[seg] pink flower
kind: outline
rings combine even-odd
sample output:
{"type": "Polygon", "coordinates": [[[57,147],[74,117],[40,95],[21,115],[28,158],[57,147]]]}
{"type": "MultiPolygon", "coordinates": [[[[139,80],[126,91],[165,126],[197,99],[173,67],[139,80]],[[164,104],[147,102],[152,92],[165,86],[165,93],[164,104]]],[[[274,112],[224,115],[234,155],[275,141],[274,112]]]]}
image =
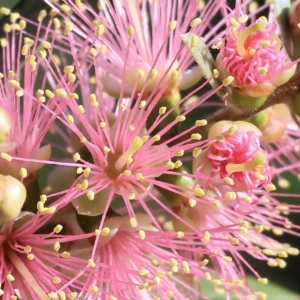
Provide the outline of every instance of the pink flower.
{"type": "MultiPolygon", "coordinates": [[[[51,43],[46,41],[49,37],[49,29],[42,32],[40,21],[37,33],[38,37],[30,38],[25,36],[24,29],[27,23],[23,20],[19,20],[17,15],[11,14],[12,25],[7,25],[11,32],[7,33],[6,38],[1,38],[1,43],[3,56],[2,65],[2,73],[0,73],[0,108],[2,124],[5,123],[5,143],[0,143],[0,150],[14,156],[21,156],[27,159],[49,160],[51,153],[50,145],[45,145],[44,137],[55,121],[57,116],[67,102],[48,90],[48,86],[54,82],[53,78],[48,77],[52,68],[51,64],[57,66],[54,56],[51,52],[51,43]],[[38,46],[39,40],[43,40],[40,47],[38,46]],[[20,62],[25,59],[24,67],[20,62]],[[7,120],[4,123],[3,118],[7,120]],[[57,104],[59,100],[59,107],[57,104]]],[[[26,181],[30,181],[36,177],[36,173],[43,165],[42,163],[32,162],[10,162],[0,159],[0,169],[2,174],[12,175],[17,178],[23,178],[27,177],[26,181]],[[26,172],[27,176],[20,176],[20,168],[23,168],[23,173],[26,172]]],[[[41,22],[43,16],[41,12],[40,20],[41,22]]],[[[58,80],[55,84],[59,84],[58,80]]]]}
{"type": "Polygon", "coordinates": [[[294,75],[296,66],[295,63],[290,62],[284,49],[282,49],[282,44],[277,32],[277,24],[269,21],[264,17],[259,18],[257,21],[248,26],[244,25],[248,18],[246,15],[241,15],[237,4],[237,10],[232,16],[228,16],[229,20],[227,32],[220,46],[220,52],[216,61],[220,74],[221,78],[230,75],[234,77],[232,85],[233,89],[232,93],[235,101],[240,105],[243,106],[241,98],[245,95],[256,98],[265,97],[269,95],[279,86],[285,83],[294,75]]]}
{"type": "MultiPolygon", "coordinates": [[[[97,66],[103,70],[101,75],[104,88],[108,93],[118,97],[123,94],[127,98],[134,89],[137,94],[142,91],[147,93],[167,85],[166,93],[172,91],[187,89],[199,81],[201,77],[201,73],[198,67],[192,67],[193,61],[188,49],[182,43],[180,35],[186,32],[191,31],[204,37],[209,46],[213,43],[212,37],[218,33],[225,20],[219,22],[217,26],[211,26],[210,21],[212,16],[219,11],[221,2],[209,1],[201,12],[198,11],[198,1],[194,0],[188,2],[176,1],[172,3],[168,1],[164,2],[148,0],[139,1],[101,1],[101,9],[98,13],[88,6],[80,2],[75,4],[71,1],[67,0],[58,9],[65,19],[70,21],[72,25],[71,35],[75,46],[81,48],[94,44],[97,48],[108,48],[104,56],[99,56],[97,66]],[[176,78],[172,78],[172,74],[175,70],[179,73],[176,78]],[[203,34],[209,27],[209,32],[203,34]],[[70,10],[75,14],[69,14],[70,10]],[[140,77],[138,83],[135,81],[140,77]]],[[[46,1],[51,7],[55,5],[50,1],[46,1]]],[[[75,51],[80,56],[80,50],[75,51]]]]}
{"type": "MultiPolygon", "coordinates": [[[[67,294],[71,295],[80,287],[76,281],[67,273],[73,270],[79,272],[88,269],[87,261],[83,259],[71,256],[68,250],[70,243],[82,238],[78,236],[65,235],[64,226],[50,220],[49,215],[41,216],[26,212],[22,212],[13,222],[1,223],[0,230],[0,279],[1,285],[0,294],[3,299],[17,299],[17,297],[24,299],[53,299],[57,299],[58,295],[63,298],[67,294]]],[[[82,235],[87,238],[90,235],[82,235]]]]}

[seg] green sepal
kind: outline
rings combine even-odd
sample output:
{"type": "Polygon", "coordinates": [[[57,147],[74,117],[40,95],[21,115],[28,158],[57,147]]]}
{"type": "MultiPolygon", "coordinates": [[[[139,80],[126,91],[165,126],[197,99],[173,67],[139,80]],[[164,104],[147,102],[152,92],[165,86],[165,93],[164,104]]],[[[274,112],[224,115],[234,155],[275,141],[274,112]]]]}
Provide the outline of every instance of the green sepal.
{"type": "MultiPolygon", "coordinates": [[[[150,114],[147,120],[146,125],[147,129],[149,129],[158,117],[159,115],[159,111],[161,107],[166,107],[166,111],[165,115],[171,108],[172,112],[163,120],[159,122],[157,127],[152,131],[151,135],[154,135],[158,133],[176,119],[176,117],[180,115],[180,109],[179,105],[178,105],[181,99],[181,94],[177,91],[173,91],[171,92],[163,95],[159,100],[150,114]]],[[[162,139],[167,139],[175,135],[179,132],[180,125],[180,121],[177,124],[170,129],[167,133],[163,135],[162,139]]]]}
{"type": "Polygon", "coordinates": [[[244,109],[251,110],[256,109],[262,106],[267,99],[269,97],[265,96],[257,98],[249,96],[245,94],[239,92],[237,89],[233,88],[232,91],[232,99],[239,107],[244,109]]]}
{"type": "Polygon", "coordinates": [[[269,121],[269,112],[265,110],[261,111],[247,119],[247,121],[251,123],[260,129],[264,128],[268,123],[269,121]]]}
{"type": "MultiPolygon", "coordinates": [[[[97,216],[79,215],[81,214],[76,213],[76,218],[78,223],[81,228],[85,233],[89,233],[93,232],[97,229],[99,228],[100,223],[103,216],[102,214],[97,216]]],[[[116,212],[109,208],[108,212],[106,214],[106,219],[109,218],[117,216],[119,216],[116,212]]]]}
{"type": "MultiPolygon", "coordinates": [[[[174,190],[178,190],[182,193],[187,193],[185,198],[189,198],[188,191],[193,187],[195,183],[194,179],[188,176],[180,175],[162,174],[161,176],[157,178],[157,180],[174,185],[175,187],[175,184],[178,188],[173,187],[174,190]]],[[[159,191],[166,199],[168,203],[172,206],[179,204],[183,202],[182,199],[184,196],[180,195],[177,193],[161,187],[157,186],[156,187],[159,191]]],[[[175,170],[175,171],[182,174],[187,173],[189,173],[182,167],[175,170]]]]}

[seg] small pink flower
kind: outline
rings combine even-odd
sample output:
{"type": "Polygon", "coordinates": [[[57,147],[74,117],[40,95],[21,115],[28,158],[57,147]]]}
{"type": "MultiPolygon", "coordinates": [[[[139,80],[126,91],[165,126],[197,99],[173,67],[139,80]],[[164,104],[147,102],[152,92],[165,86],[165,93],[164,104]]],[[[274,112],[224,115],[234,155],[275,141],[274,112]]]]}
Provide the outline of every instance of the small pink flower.
{"type": "Polygon", "coordinates": [[[289,80],[295,72],[296,65],[290,62],[285,51],[282,47],[281,41],[277,34],[277,24],[269,21],[264,17],[259,18],[257,21],[246,27],[243,23],[248,19],[238,15],[237,18],[230,17],[227,32],[220,47],[220,52],[217,58],[217,66],[222,78],[230,75],[234,77],[232,87],[242,94],[257,98],[270,95],[276,88],[289,80]]]}
{"type": "MultiPolygon", "coordinates": [[[[74,25],[71,35],[75,45],[79,44],[82,48],[94,43],[97,48],[102,47],[108,48],[104,56],[100,56],[97,61],[98,67],[102,69],[102,80],[104,88],[108,93],[118,97],[122,94],[129,96],[134,88],[138,94],[142,90],[147,93],[167,85],[167,91],[176,90],[183,90],[192,86],[201,79],[201,73],[198,67],[191,67],[194,61],[187,48],[182,43],[180,35],[190,31],[202,36],[209,46],[213,43],[212,37],[217,34],[225,20],[220,21],[217,26],[210,26],[211,17],[216,14],[220,9],[221,2],[209,1],[203,10],[199,13],[198,9],[199,1],[193,0],[186,2],[177,1],[169,2],[151,1],[147,0],[139,1],[101,1],[101,9],[99,13],[92,8],[82,3],[76,3],[66,0],[61,7],[56,8],[51,1],[45,1],[57,10],[74,25]],[[172,78],[172,74],[175,70],[179,73],[176,78],[172,78]],[[136,86],[136,80],[140,75],[140,81],[136,86]],[[70,9],[74,14],[69,14],[70,9]],[[209,28],[208,32],[204,33],[209,28]]],[[[80,56],[81,49],[75,51],[80,56]]]]}
{"type": "MultiPolygon", "coordinates": [[[[49,37],[49,31],[41,32],[41,21],[38,26],[38,36],[32,39],[26,36],[24,32],[26,22],[12,17],[13,24],[7,26],[11,27],[11,32],[6,34],[6,38],[1,39],[3,56],[2,65],[2,73],[0,73],[0,107],[2,124],[4,112],[8,118],[5,136],[5,149],[3,143],[0,144],[0,150],[14,156],[21,156],[27,159],[49,160],[51,153],[51,149],[50,145],[45,145],[44,139],[46,134],[53,124],[57,116],[64,106],[67,101],[52,93],[50,96],[48,88],[51,84],[59,84],[59,80],[55,82],[50,76],[51,64],[58,66],[51,51],[51,43],[46,41],[49,37]],[[42,45],[38,46],[39,40],[43,40],[42,45]],[[20,62],[25,61],[24,65],[20,62]]],[[[32,162],[7,162],[1,158],[0,163],[1,173],[20,178],[20,168],[26,168],[28,175],[27,182],[35,178],[37,172],[43,165],[42,163],[32,162]]]]}
{"type": "MultiPolygon", "coordinates": [[[[10,296],[17,296],[22,299],[53,299],[59,295],[63,298],[63,295],[74,293],[79,287],[76,281],[68,275],[71,270],[79,272],[88,268],[87,260],[71,256],[68,250],[70,243],[81,238],[79,235],[77,236],[66,235],[62,230],[64,230],[63,226],[55,222],[50,221],[49,215],[45,216],[41,216],[26,212],[22,212],[14,221],[0,224],[0,279],[1,285],[0,294],[3,299],[11,299],[10,296]]],[[[90,235],[83,235],[87,239],[90,235]]]]}
{"type": "Polygon", "coordinates": [[[260,140],[261,132],[253,125],[249,123],[240,121],[235,122],[227,121],[220,121],[213,125],[209,132],[209,138],[215,139],[210,141],[208,146],[193,162],[193,168],[195,176],[202,187],[209,187],[218,186],[217,182],[225,181],[236,192],[252,193],[266,187],[271,183],[272,175],[272,170],[268,164],[267,155],[260,145],[260,140]]]}

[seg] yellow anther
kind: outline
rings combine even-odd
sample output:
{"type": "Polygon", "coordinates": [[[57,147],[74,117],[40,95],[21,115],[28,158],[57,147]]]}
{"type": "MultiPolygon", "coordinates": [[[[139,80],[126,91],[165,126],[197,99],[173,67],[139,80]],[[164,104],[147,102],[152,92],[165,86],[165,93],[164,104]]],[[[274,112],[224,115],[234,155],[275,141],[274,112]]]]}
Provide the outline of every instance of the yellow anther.
{"type": "Polygon", "coordinates": [[[61,283],[61,278],[59,277],[53,277],[53,283],[54,283],[58,284],[61,283]]]}
{"type": "Polygon", "coordinates": [[[138,224],[137,221],[137,219],[133,217],[131,218],[130,218],[129,222],[131,227],[134,228],[136,228],[138,224]]]}
{"type": "Polygon", "coordinates": [[[143,230],[139,230],[138,234],[140,239],[143,240],[145,239],[146,235],[145,231],[143,230]]]}
{"type": "Polygon", "coordinates": [[[132,27],[131,25],[127,27],[127,32],[129,36],[133,36],[135,32],[133,26],[132,27]]]}
{"type": "Polygon", "coordinates": [[[63,228],[63,226],[59,224],[54,227],[54,232],[58,234],[59,233],[60,233],[63,228]]]}
{"type": "Polygon", "coordinates": [[[32,254],[28,254],[27,257],[27,259],[31,261],[32,260],[33,260],[35,256],[32,254]]]}
{"type": "Polygon", "coordinates": [[[24,247],[24,252],[29,253],[32,251],[32,247],[28,245],[24,247]]]}
{"type": "Polygon", "coordinates": [[[189,274],[190,272],[190,270],[188,262],[184,261],[183,261],[181,265],[183,270],[185,274],[189,274]]]}
{"type": "Polygon", "coordinates": [[[89,190],[86,195],[89,201],[90,199],[90,201],[94,200],[95,196],[95,193],[91,190],[89,190]]]}
{"type": "Polygon", "coordinates": [[[55,97],[55,94],[51,91],[47,89],[46,91],[45,89],[45,93],[47,97],[51,99],[55,97]]]}
{"type": "Polygon", "coordinates": [[[80,155],[77,151],[73,156],[73,158],[74,162],[78,162],[80,159],[80,155]]]}
{"type": "Polygon", "coordinates": [[[198,147],[197,147],[193,149],[192,156],[195,158],[197,158],[202,151],[202,149],[198,147]]]}
{"type": "Polygon", "coordinates": [[[110,229],[107,227],[106,227],[102,229],[100,235],[102,236],[106,236],[110,233],[110,229]]]}
{"type": "Polygon", "coordinates": [[[69,66],[65,66],[63,70],[65,74],[69,74],[74,72],[75,67],[72,65],[67,65],[69,66]]]}
{"type": "Polygon", "coordinates": [[[228,77],[224,79],[222,83],[225,87],[229,85],[234,81],[234,77],[232,76],[228,76],[228,77]]]}
{"type": "Polygon", "coordinates": [[[209,260],[208,259],[204,259],[204,260],[198,263],[199,267],[202,267],[206,266],[209,262],[209,260]]]}
{"type": "Polygon", "coordinates": [[[14,88],[18,88],[20,85],[20,83],[16,80],[9,80],[9,82],[10,86],[14,88]]]}
{"type": "Polygon", "coordinates": [[[169,30],[172,31],[176,28],[177,24],[177,21],[173,20],[169,22],[168,27],[169,30]]]}
{"type": "Polygon", "coordinates": [[[60,243],[59,242],[55,242],[53,248],[55,251],[59,251],[60,247],[60,243]]]}
{"type": "Polygon", "coordinates": [[[219,279],[212,279],[211,282],[212,284],[217,285],[222,285],[223,284],[221,280],[219,279]]]}
{"type": "Polygon", "coordinates": [[[204,273],[206,280],[210,281],[211,280],[211,276],[210,273],[206,272],[204,273]]]}
{"type": "Polygon", "coordinates": [[[192,134],[191,133],[191,138],[194,140],[201,140],[202,136],[199,134],[194,134],[196,133],[192,134]]]}
{"type": "Polygon", "coordinates": [[[21,178],[26,178],[28,175],[27,169],[22,167],[20,170],[20,174],[21,178]]]}
{"type": "MultiPolygon", "coordinates": [[[[62,98],[67,98],[67,94],[66,90],[62,88],[57,88],[59,89],[55,89],[55,91],[54,91],[56,95],[62,98]]],[[[47,96],[47,93],[46,94],[47,96]]]]}
{"type": "Polygon", "coordinates": [[[210,241],[210,233],[207,231],[206,230],[203,236],[203,240],[206,244],[207,243],[210,241]]]}
{"type": "Polygon", "coordinates": [[[239,239],[237,238],[231,238],[230,242],[231,242],[232,245],[238,245],[239,243],[239,239]]]}
{"type": "Polygon", "coordinates": [[[175,156],[183,156],[184,154],[184,150],[183,149],[179,149],[175,151],[175,156]]]}
{"type": "Polygon", "coordinates": [[[95,268],[96,264],[95,263],[92,259],[89,259],[88,262],[88,266],[92,268],[95,268]]]}
{"type": "Polygon", "coordinates": [[[257,279],[258,283],[263,284],[267,284],[268,283],[268,279],[266,278],[259,278],[257,279]]]}
{"type": "Polygon", "coordinates": [[[177,238],[183,238],[184,236],[184,232],[182,231],[178,231],[177,234],[177,238]]]}
{"type": "Polygon", "coordinates": [[[232,257],[228,256],[224,256],[223,259],[225,262],[232,262],[232,257]]]}
{"type": "Polygon", "coordinates": [[[196,126],[198,127],[202,126],[206,126],[207,124],[207,120],[205,119],[201,119],[203,120],[197,120],[195,123],[196,126]]]}
{"type": "Polygon", "coordinates": [[[9,274],[6,276],[7,280],[11,282],[15,280],[14,276],[11,274],[9,274]]]}
{"type": "Polygon", "coordinates": [[[195,187],[194,194],[196,197],[201,197],[205,195],[205,193],[203,189],[199,187],[197,187],[196,189],[195,187]]]}
{"type": "Polygon", "coordinates": [[[192,28],[200,24],[201,24],[202,20],[200,18],[197,18],[193,19],[190,23],[190,27],[192,27],[192,28]]]}
{"type": "Polygon", "coordinates": [[[277,256],[277,252],[276,252],[273,250],[268,249],[264,249],[262,252],[266,255],[271,256],[277,256]]]}
{"type": "Polygon", "coordinates": [[[156,267],[160,267],[158,266],[160,265],[157,259],[152,259],[151,264],[156,267]]]}
{"type": "Polygon", "coordinates": [[[70,258],[70,256],[71,256],[69,252],[65,251],[61,253],[61,256],[64,258],[70,258]]]}
{"type": "Polygon", "coordinates": [[[276,189],[275,185],[270,183],[271,184],[269,184],[264,188],[269,192],[276,190],[276,189]]]}
{"type": "Polygon", "coordinates": [[[174,258],[170,258],[169,261],[172,266],[177,266],[178,263],[176,259],[174,258]]]}
{"type": "Polygon", "coordinates": [[[232,178],[228,177],[224,177],[224,179],[223,179],[225,183],[227,183],[229,185],[234,185],[234,182],[232,178]]]}
{"type": "Polygon", "coordinates": [[[226,192],[224,196],[226,198],[224,199],[231,200],[236,200],[236,193],[234,192],[226,192]]]}
{"type": "Polygon", "coordinates": [[[189,205],[189,206],[193,208],[194,207],[196,206],[197,202],[195,199],[190,198],[188,199],[189,205]]]}
{"type": "Polygon", "coordinates": [[[140,276],[145,277],[150,273],[149,270],[145,269],[143,269],[139,271],[140,276]]]}
{"type": "Polygon", "coordinates": [[[182,122],[186,120],[186,117],[182,115],[178,116],[176,118],[177,123],[178,122],[182,122]]]}

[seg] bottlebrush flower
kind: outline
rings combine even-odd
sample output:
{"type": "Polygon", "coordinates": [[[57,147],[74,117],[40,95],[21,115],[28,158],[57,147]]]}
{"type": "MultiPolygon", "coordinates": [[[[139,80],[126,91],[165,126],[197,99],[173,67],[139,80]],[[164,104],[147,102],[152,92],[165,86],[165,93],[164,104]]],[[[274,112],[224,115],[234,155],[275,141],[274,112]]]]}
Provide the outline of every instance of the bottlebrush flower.
{"type": "MultiPolygon", "coordinates": [[[[200,297],[206,299],[197,283],[193,282],[195,276],[204,280],[208,280],[217,285],[220,275],[210,267],[208,259],[202,257],[220,256],[202,246],[203,242],[199,241],[199,233],[203,236],[204,232],[199,232],[196,237],[195,232],[187,232],[186,236],[182,231],[176,232],[160,232],[152,226],[149,216],[142,214],[137,214],[138,227],[133,228],[130,216],[116,216],[106,218],[100,230],[92,222],[88,222],[89,217],[85,217],[85,224],[89,223],[89,231],[93,232],[96,227],[93,247],[74,250],[74,254],[87,259],[92,268],[79,279],[84,285],[84,290],[89,292],[82,292],[79,296],[87,300],[89,296],[106,299],[153,299],[153,297],[173,297],[177,299],[186,299],[186,297],[200,297]],[[168,250],[163,249],[168,246],[168,250]]],[[[236,266],[223,262],[223,274],[238,276],[236,266]]],[[[244,288],[248,293],[250,288],[244,287],[240,288],[237,286],[235,290],[241,293],[244,288]]],[[[228,279],[224,277],[223,285],[227,287],[228,279]]],[[[216,228],[212,230],[227,232],[226,229],[216,228]]]]}
{"type": "Polygon", "coordinates": [[[277,24],[269,21],[263,16],[248,26],[244,25],[248,18],[244,15],[239,15],[239,9],[237,4],[237,12],[230,16],[226,34],[222,41],[219,54],[216,61],[217,67],[220,72],[220,78],[230,75],[234,77],[232,85],[232,95],[235,102],[242,107],[247,108],[258,108],[274,90],[279,86],[285,83],[294,75],[296,68],[296,64],[289,61],[286,53],[282,46],[281,40],[277,34],[277,24]]]}
{"type": "MultiPolygon", "coordinates": [[[[100,1],[101,9],[99,13],[92,8],[78,1],[76,3],[66,0],[63,5],[55,8],[62,16],[72,24],[72,37],[76,46],[80,49],[93,43],[97,47],[107,47],[106,57],[98,57],[97,65],[103,70],[102,79],[105,90],[110,94],[116,97],[120,97],[120,91],[126,97],[130,96],[133,88],[137,94],[142,91],[146,93],[167,86],[166,93],[174,93],[192,86],[200,80],[201,74],[198,67],[192,67],[193,59],[181,41],[180,35],[190,30],[203,37],[210,46],[213,42],[212,37],[217,34],[224,23],[224,19],[220,21],[217,26],[211,26],[210,22],[212,15],[216,15],[220,8],[221,2],[209,1],[203,10],[199,13],[198,9],[199,1],[194,0],[187,2],[176,1],[170,2],[150,1],[146,0],[140,1],[131,1],[115,0],[111,3],[107,1],[100,1]],[[173,70],[180,72],[176,78],[172,77],[173,70]],[[124,70],[120,73],[120,67],[124,70]],[[139,83],[135,82],[139,77],[139,83]]],[[[50,6],[55,7],[51,1],[46,1],[50,6]]],[[[79,56],[81,50],[77,51],[79,56]]]]}
{"type": "Polygon", "coordinates": [[[67,275],[70,270],[79,270],[83,271],[89,268],[86,260],[74,256],[70,257],[70,253],[67,251],[71,243],[81,238],[87,238],[91,235],[73,236],[66,235],[62,225],[50,220],[51,215],[42,216],[27,212],[22,212],[11,222],[1,222],[0,229],[0,279],[1,285],[0,294],[3,299],[53,299],[66,299],[66,295],[72,297],[76,290],[80,288],[74,278],[67,275]]]}
{"type": "MultiPolygon", "coordinates": [[[[42,12],[39,17],[39,23],[37,31],[37,36],[32,39],[26,36],[25,32],[26,22],[21,19],[19,21],[19,15],[11,13],[11,24],[6,24],[6,37],[1,39],[2,63],[0,77],[0,107],[2,127],[0,148],[1,152],[6,152],[10,155],[21,156],[25,159],[41,159],[46,160],[50,158],[51,152],[50,145],[44,145],[44,139],[46,134],[56,119],[57,115],[62,109],[66,100],[54,94],[47,89],[55,80],[48,78],[49,72],[53,66],[58,66],[51,51],[51,43],[47,41],[49,34],[49,30],[43,31],[41,27],[42,20],[45,15],[42,12]],[[21,64],[24,59],[26,64],[21,64]],[[40,46],[38,40],[42,40],[40,46]],[[59,101],[60,105],[56,106],[59,101]]],[[[31,161],[11,162],[1,159],[0,162],[0,173],[6,175],[11,175],[17,178],[23,178],[27,177],[26,181],[30,181],[36,177],[36,173],[44,164],[31,161]],[[20,171],[21,167],[28,174],[25,176],[20,176],[20,171]]],[[[55,84],[60,84],[58,80],[55,84]]]]}

